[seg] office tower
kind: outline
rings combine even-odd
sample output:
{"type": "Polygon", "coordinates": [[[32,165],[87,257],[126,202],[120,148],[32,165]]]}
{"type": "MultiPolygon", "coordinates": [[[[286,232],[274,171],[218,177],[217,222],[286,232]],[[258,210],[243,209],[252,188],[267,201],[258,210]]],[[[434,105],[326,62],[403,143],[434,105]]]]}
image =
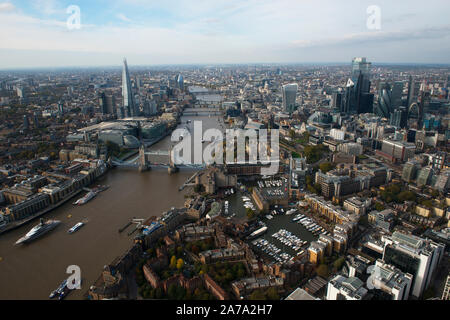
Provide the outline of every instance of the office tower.
{"type": "Polygon", "coordinates": [[[107,114],[116,115],[117,113],[116,105],[115,100],[115,99],[114,95],[106,95],[106,108],[107,114]]]}
{"type": "Polygon", "coordinates": [[[136,77],[136,87],[138,90],[139,92],[142,87],[142,81],[140,77],[138,77],[140,76],[136,77]]]}
{"type": "Polygon", "coordinates": [[[415,81],[414,81],[412,76],[409,77],[408,86],[407,104],[407,108],[409,109],[413,103],[417,102],[418,96],[420,89],[420,83],[415,81]]]}
{"type": "Polygon", "coordinates": [[[447,192],[450,186],[450,171],[447,171],[443,172],[438,176],[434,185],[434,188],[439,191],[442,192],[447,192]]]}
{"type": "Polygon", "coordinates": [[[404,166],[402,172],[402,180],[406,181],[407,182],[411,182],[416,179],[416,176],[418,171],[421,167],[420,164],[414,161],[408,161],[404,166]]]}
{"type": "Polygon", "coordinates": [[[176,87],[181,90],[183,91],[184,89],[184,80],[182,75],[180,73],[176,78],[176,87]]]}
{"type": "Polygon", "coordinates": [[[102,93],[99,93],[99,103],[100,111],[103,115],[107,114],[107,107],[106,96],[104,92],[100,92],[102,93]]]}
{"type": "Polygon", "coordinates": [[[433,169],[430,167],[424,167],[418,171],[416,183],[419,186],[431,185],[430,184],[433,174],[433,169]]]}
{"type": "Polygon", "coordinates": [[[414,157],[416,148],[415,144],[402,141],[396,141],[385,139],[383,139],[382,143],[381,154],[387,156],[391,159],[395,159],[399,161],[407,161],[414,157]]]}
{"type": "Polygon", "coordinates": [[[354,58],[352,62],[352,71],[351,78],[347,82],[341,106],[341,112],[353,114],[372,113],[373,109],[374,96],[370,92],[370,88],[371,84],[370,79],[370,71],[371,63],[366,61],[366,58],[354,58]]]}
{"type": "Polygon", "coordinates": [[[402,271],[413,275],[413,281],[410,294],[417,298],[420,298],[429,285],[432,277],[440,262],[444,253],[445,245],[415,236],[402,233],[396,231],[390,238],[386,236],[383,254],[383,261],[398,268],[402,271]]]}
{"type": "Polygon", "coordinates": [[[341,107],[343,98],[343,94],[340,92],[334,92],[332,97],[331,106],[332,109],[341,110],[341,107]]]}
{"type": "Polygon", "coordinates": [[[374,294],[377,295],[380,290],[388,299],[393,300],[408,300],[409,295],[413,279],[413,277],[411,274],[402,272],[401,270],[391,265],[384,263],[382,260],[378,259],[374,265],[367,268],[371,270],[371,276],[368,280],[368,284],[375,288],[374,294]]]}
{"type": "Polygon", "coordinates": [[[402,102],[403,86],[403,82],[399,81],[395,81],[393,85],[391,95],[392,102],[392,106],[394,109],[400,106],[402,106],[402,102]]]}
{"type": "Polygon", "coordinates": [[[350,79],[348,79],[344,93],[343,98],[341,105],[341,112],[347,114],[351,112],[353,108],[354,105],[356,104],[355,99],[354,91],[355,83],[350,79]]]}
{"type": "Polygon", "coordinates": [[[406,107],[399,107],[393,111],[390,116],[390,125],[394,126],[398,128],[405,128],[407,125],[407,111],[406,107]]]}
{"type": "Polygon", "coordinates": [[[19,87],[17,87],[16,90],[17,95],[19,98],[23,98],[24,97],[23,92],[23,88],[19,87]]]}
{"type": "Polygon", "coordinates": [[[118,118],[121,119],[125,118],[126,114],[125,116],[125,108],[122,106],[120,106],[118,110],[118,118]]]}
{"type": "Polygon", "coordinates": [[[389,119],[392,111],[393,111],[392,106],[391,88],[389,84],[387,83],[381,83],[378,98],[378,102],[374,107],[374,113],[380,117],[389,119]]]}
{"type": "Polygon", "coordinates": [[[29,120],[27,115],[24,115],[23,118],[23,126],[25,130],[28,130],[29,128],[29,120]]]}
{"type": "Polygon", "coordinates": [[[370,75],[371,62],[367,62],[367,61],[365,57],[357,57],[359,58],[354,58],[352,61],[352,78],[355,82],[357,80],[360,74],[363,74],[369,81],[370,75]]]}
{"type": "Polygon", "coordinates": [[[420,100],[418,104],[418,128],[422,128],[425,113],[429,110],[431,99],[430,92],[422,91],[420,95],[420,100]]]}
{"type": "Polygon", "coordinates": [[[64,106],[62,102],[59,102],[58,105],[58,113],[61,115],[65,114],[64,113],[64,106]]]}
{"type": "Polygon", "coordinates": [[[362,93],[359,95],[359,99],[357,111],[358,114],[369,113],[373,113],[374,97],[374,95],[370,93],[362,93]]]}
{"type": "Polygon", "coordinates": [[[346,277],[341,275],[337,275],[328,283],[326,300],[362,300],[367,296],[368,290],[364,287],[364,283],[359,279],[355,277],[346,277]]]}
{"type": "Polygon", "coordinates": [[[39,128],[38,112],[34,112],[34,116],[33,120],[35,128],[39,128]]]}
{"type": "Polygon", "coordinates": [[[283,110],[289,113],[293,113],[295,111],[296,105],[296,97],[298,89],[298,85],[295,83],[292,84],[282,85],[282,100],[283,110]]]}
{"type": "Polygon", "coordinates": [[[135,116],[136,111],[134,98],[131,85],[131,81],[128,68],[126,59],[125,58],[123,62],[122,83],[122,89],[123,105],[126,117],[130,117],[135,116]]]}

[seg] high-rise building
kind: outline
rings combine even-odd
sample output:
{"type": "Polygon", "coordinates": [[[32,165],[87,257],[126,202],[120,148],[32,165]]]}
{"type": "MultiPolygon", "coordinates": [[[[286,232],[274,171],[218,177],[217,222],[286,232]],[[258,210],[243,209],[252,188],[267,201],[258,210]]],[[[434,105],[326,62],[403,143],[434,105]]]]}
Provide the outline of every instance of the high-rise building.
{"type": "Polygon", "coordinates": [[[61,115],[65,114],[64,113],[64,106],[62,102],[59,102],[58,105],[58,113],[61,115]]]}
{"type": "Polygon", "coordinates": [[[379,116],[384,118],[389,119],[391,114],[393,110],[392,105],[392,93],[390,85],[387,83],[381,83],[378,98],[378,102],[375,106],[374,109],[374,113],[379,116]]]}
{"type": "Polygon", "coordinates": [[[33,120],[35,128],[39,128],[38,112],[34,112],[34,116],[33,120]]]}
{"type": "Polygon", "coordinates": [[[341,110],[341,106],[343,98],[343,94],[340,92],[334,92],[332,98],[331,104],[331,108],[334,109],[341,110]]]}
{"type": "Polygon", "coordinates": [[[107,108],[106,96],[104,92],[100,92],[102,93],[99,93],[99,103],[100,111],[103,115],[107,114],[107,108]]]}
{"type": "Polygon", "coordinates": [[[450,171],[447,171],[443,172],[438,176],[436,181],[434,185],[434,188],[439,191],[444,192],[445,192],[449,189],[450,185],[450,171]]]}
{"type": "Polygon", "coordinates": [[[282,85],[282,96],[283,100],[282,102],[283,106],[283,110],[287,112],[292,113],[295,111],[296,105],[296,97],[298,89],[298,85],[295,83],[292,84],[282,85]]]}
{"type": "Polygon", "coordinates": [[[28,115],[24,115],[23,118],[23,126],[25,130],[28,130],[29,128],[29,122],[28,115]]]}
{"type": "Polygon", "coordinates": [[[402,175],[402,179],[407,182],[410,182],[416,179],[416,177],[417,173],[420,168],[420,164],[414,161],[409,161],[403,166],[402,175]]]}
{"type": "Polygon", "coordinates": [[[367,296],[368,290],[364,288],[364,284],[361,280],[356,277],[350,277],[348,278],[341,275],[337,275],[328,283],[326,300],[362,300],[367,296]]]}
{"type": "Polygon", "coordinates": [[[122,83],[122,89],[123,105],[126,117],[135,116],[137,115],[134,98],[133,91],[132,93],[131,81],[127,64],[127,60],[125,58],[123,62],[122,83]]]}
{"type": "Polygon", "coordinates": [[[371,276],[368,281],[370,285],[374,287],[375,289],[380,290],[390,296],[391,300],[408,300],[413,278],[411,274],[402,272],[401,270],[391,265],[385,263],[381,260],[377,260],[375,265],[371,269],[371,276]]]}
{"type": "Polygon", "coordinates": [[[407,111],[406,107],[399,107],[393,111],[390,116],[390,125],[394,126],[398,128],[405,128],[407,125],[407,111]]]}
{"type": "Polygon", "coordinates": [[[423,239],[416,236],[406,234],[395,231],[391,237],[386,237],[383,255],[383,261],[398,268],[402,271],[411,274],[413,277],[412,289],[410,294],[417,298],[420,298],[429,285],[432,277],[435,271],[438,267],[444,254],[445,245],[428,240],[423,239]]]}
{"type": "Polygon", "coordinates": [[[184,89],[184,80],[182,75],[180,73],[178,76],[177,74],[176,80],[176,84],[177,88],[183,91],[184,89]]]}
{"type": "Polygon", "coordinates": [[[354,58],[352,62],[352,73],[351,77],[347,82],[341,106],[341,112],[348,113],[355,113],[359,114],[366,113],[373,113],[373,104],[374,96],[370,92],[370,88],[371,84],[370,79],[370,71],[371,63],[366,61],[366,58],[354,58]]]}
{"type": "Polygon", "coordinates": [[[392,107],[395,109],[401,106],[402,106],[402,101],[403,89],[404,85],[403,82],[399,81],[397,81],[393,83],[391,97],[392,107]]]}
{"type": "Polygon", "coordinates": [[[106,108],[107,114],[116,115],[117,113],[116,105],[115,100],[116,102],[114,95],[106,95],[106,108]]]}
{"type": "Polygon", "coordinates": [[[352,78],[355,82],[357,80],[360,74],[362,74],[367,77],[368,81],[370,77],[370,73],[371,63],[367,61],[365,57],[357,57],[352,60],[352,78]]]}
{"type": "Polygon", "coordinates": [[[381,151],[377,151],[377,155],[378,154],[389,157],[389,158],[398,160],[399,161],[407,161],[414,157],[415,152],[416,148],[415,144],[402,141],[396,141],[387,139],[383,139],[381,151]]]}
{"type": "Polygon", "coordinates": [[[417,178],[416,182],[418,186],[430,185],[431,179],[433,175],[433,169],[430,167],[425,167],[423,168],[422,168],[418,171],[417,178]]]}

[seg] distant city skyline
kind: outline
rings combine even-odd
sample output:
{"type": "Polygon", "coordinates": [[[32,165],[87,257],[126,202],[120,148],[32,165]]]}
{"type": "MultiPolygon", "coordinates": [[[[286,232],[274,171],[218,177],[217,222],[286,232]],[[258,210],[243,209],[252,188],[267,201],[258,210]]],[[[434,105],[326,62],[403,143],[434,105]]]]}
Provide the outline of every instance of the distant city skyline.
{"type": "Polygon", "coordinates": [[[353,57],[366,56],[374,63],[405,63],[450,64],[450,25],[448,18],[450,11],[450,2],[445,0],[412,1],[346,1],[324,0],[319,1],[261,0],[218,0],[214,1],[170,0],[164,2],[137,0],[99,0],[95,1],[41,0],[36,1],[20,0],[0,1],[0,69],[85,66],[117,66],[125,55],[131,65],[227,64],[266,63],[346,63],[353,57]],[[381,29],[372,31],[366,26],[370,15],[366,9],[374,4],[380,8],[381,29]],[[69,30],[66,23],[71,14],[66,11],[71,4],[80,7],[81,29],[69,30]]]}

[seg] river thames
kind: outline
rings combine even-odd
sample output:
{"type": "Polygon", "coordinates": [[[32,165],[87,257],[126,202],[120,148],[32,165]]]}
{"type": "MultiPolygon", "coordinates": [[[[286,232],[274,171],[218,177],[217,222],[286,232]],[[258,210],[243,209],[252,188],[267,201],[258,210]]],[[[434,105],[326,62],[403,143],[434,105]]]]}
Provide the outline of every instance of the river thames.
{"type": "MultiPolygon", "coordinates": [[[[83,206],[72,206],[72,200],[44,216],[45,219],[56,219],[62,222],[55,230],[28,244],[15,247],[15,242],[37,224],[37,220],[0,236],[0,299],[48,299],[49,294],[67,277],[66,268],[70,265],[80,266],[82,279],[82,288],[71,293],[67,299],[81,299],[88,288],[99,276],[104,266],[122,254],[131,247],[133,236],[126,235],[131,228],[121,234],[117,231],[133,218],[147,218],[151,216],[159,216],[169,208],[183,206],[185,192],[178,192],[179,187],[192,175],[193,171],[181,171],[170,176],[165,169],[157,169],[139,174],[138,169],[127,169],[117,168],[111,170],[95,183],[110,185],[109,189],[101,193],[95,198],[83,206]],[[81,220],[87,224],[74,234],[68,234],[67,230],[81,220]]],[[[203,122],[203,130],[210,128],[222,128],[223,123],[220,117],[183,116],[181,127],[185,127],[187,120],[203,122]]],[[[152,150],[167,150],[171,143],[170,135],[150,148],[152,150]]]]}

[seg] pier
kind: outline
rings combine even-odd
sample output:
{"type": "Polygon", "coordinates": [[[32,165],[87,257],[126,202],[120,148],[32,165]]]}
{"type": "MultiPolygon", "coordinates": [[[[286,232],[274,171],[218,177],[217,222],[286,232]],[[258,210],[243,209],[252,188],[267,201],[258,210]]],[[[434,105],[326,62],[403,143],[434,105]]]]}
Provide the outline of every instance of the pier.
{"type": "Polygon", "coordinates": [[[191,182],[198,176],[199,172],[197,172],[187,180],[186,181],[179,189],[179,191],[183,191],[185,187],[192,186],[196,184],[191,182]]]}

